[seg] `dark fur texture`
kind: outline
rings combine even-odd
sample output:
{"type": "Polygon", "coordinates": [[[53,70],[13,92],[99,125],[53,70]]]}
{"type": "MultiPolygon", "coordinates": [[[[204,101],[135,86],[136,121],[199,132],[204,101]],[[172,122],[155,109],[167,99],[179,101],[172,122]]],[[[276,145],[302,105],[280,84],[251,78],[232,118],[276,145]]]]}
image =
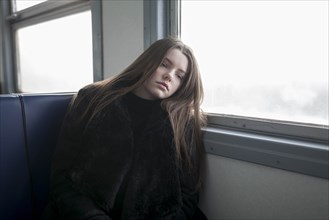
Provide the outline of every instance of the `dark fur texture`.
{"type": "Polygon", "coordinates": [[[62,219],[85,219],[104,216],[98,219],[109,219],[117,193],[126,177],[126,187],[123,204],[122,219],[190,219],[193,214],[197,204],[197,194],[194,192],[192,178],[181,175],[181,169],[176,159],[171,126],[166,113],[160,108],[152,113],[149,121],[145,125],[141,138],[135,141],[132,133],[130,119],[125,105],[118,100],[96,117],[84,133],[85,120],[77,123],[77,119],[96,92],[94,86],[80,91],[77,99],[80,104],[73,107],[66,117],[59,141],[54,164],[53,183],[51,197],[51,209],[56,210],[62,219]]]}

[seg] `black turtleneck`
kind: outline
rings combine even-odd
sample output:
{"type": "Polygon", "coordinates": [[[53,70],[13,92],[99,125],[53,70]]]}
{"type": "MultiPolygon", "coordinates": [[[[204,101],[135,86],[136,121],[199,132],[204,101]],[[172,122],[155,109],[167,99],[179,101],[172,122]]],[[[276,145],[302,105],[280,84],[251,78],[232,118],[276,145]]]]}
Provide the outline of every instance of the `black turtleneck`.
{"type": "MultiPolygon", "coordinates": [[[[131,124],[134,138],[135,145],[137,142],[138,138],[140,138],[145,126],[148,122],[150,115],[156,111],[160,111],[161,109],[160,104],[161,100],[150,100],[144,99],[132,93],[129,93],[123,96],[122,102],[127,108],[131,120],[131,124]]],[[[124,179],[117,194],[114,206],[111,214],[114,219],[121,219],[122,207],[126,191],[127,184],[131,175],[128,174],[124,179]]],[[[138,149],[138,145],[134,147],[138,149]]]]}
{"type": "Polygon", "coordinates": [[[133,133],[134,133],[134,139],[136,140],[140,136],[140,132],[142,132],[143,128],[152,112],[161,110],[160,109],[160,104],[161,100],[150,100],[144,99],[132,93],[129,93],[124,97],[123,101],[126,106],[127,106],[129,115],[130,115],[133,133]]]}

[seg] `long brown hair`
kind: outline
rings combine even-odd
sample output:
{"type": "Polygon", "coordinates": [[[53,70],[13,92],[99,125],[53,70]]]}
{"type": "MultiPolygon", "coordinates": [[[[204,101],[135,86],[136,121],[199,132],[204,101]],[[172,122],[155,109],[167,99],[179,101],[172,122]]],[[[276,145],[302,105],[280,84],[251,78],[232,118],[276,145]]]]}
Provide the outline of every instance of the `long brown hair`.
{"type": "Polygon", "coordinates": [[[171,96],[161,101],[162,108],[168,112],[169,117],[173,130],[177,158],[190,168],[199,168],[199,163],[203,152],[201,127],[206,123],[205,117],[200,108],[203,98],[203,88],[200,74],[197,62],[191,49],[181,41],[175,38],[165,38],[155,42],[147,49],[130,65],[119,74],[111,78],[95,83],[95,86],[99,87],[98,93],[89,104],[85,112],[89,110],[93,111],[89,119],[89,123],[94,116],[115,100],[124,95],[140,87],[155,71],[162,62],[167,52],[171,49],[178,49],[188,58],[188,67],[183,82],[177,91],[171,96]]]}

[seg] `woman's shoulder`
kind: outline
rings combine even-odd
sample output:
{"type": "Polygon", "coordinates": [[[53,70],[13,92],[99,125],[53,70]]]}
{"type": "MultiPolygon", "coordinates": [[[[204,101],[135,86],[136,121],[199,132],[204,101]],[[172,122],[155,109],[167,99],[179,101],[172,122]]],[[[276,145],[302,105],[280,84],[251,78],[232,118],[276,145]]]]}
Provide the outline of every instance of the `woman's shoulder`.
{"type": "Polygon", "coordinates": [[[89,84],[83,87],[79,90],[77,95],[81,95],[85,96],[86,95],[95,94],[99,91],[101,86],[99,85],[101,84],[93,83],[91,84],[89,84]]]}
{"type": "Polygon", "coordinates": [[[73,106],[76,106],[87,105],[91,102],[91,100],[95,98],[100,90],[100,86],[94,83],[92,84],[90,84],[83,87],[74,95],[71,104],[72,102],[73,106]]]}

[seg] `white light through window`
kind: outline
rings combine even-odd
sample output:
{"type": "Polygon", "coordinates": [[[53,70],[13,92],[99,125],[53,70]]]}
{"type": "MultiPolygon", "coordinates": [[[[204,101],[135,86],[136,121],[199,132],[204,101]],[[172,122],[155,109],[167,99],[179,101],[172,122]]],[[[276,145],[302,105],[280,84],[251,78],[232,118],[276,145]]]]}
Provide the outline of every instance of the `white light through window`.
{"type": "Polygon", "coordinates": [[[307,123],[329,125],[328,114],[328,1],[265,1],[196,1],[182,0],[181,15],[181,37],[184,42],[192,47],[199,62],[205,90],[205,99],[203,108],[206,112],[307,123]]]}
{"type": "Polygon", "coordinates": [[[47,1],[48,0],[17,0],[15,1],[16,7],[16,11],[24,10],[25,9],[33,6],[47,1]]]}
{"type": "Polygon", "coordinates": [[[91,19],[91,12],[87,11],[82,13],[72,15],[31,26],[19,29],[17,32],[18,52],[18,66],[19,86],[22,92],[67,92],[76,91],[85,85],[93,82],[92,34],[91,19]]]}

